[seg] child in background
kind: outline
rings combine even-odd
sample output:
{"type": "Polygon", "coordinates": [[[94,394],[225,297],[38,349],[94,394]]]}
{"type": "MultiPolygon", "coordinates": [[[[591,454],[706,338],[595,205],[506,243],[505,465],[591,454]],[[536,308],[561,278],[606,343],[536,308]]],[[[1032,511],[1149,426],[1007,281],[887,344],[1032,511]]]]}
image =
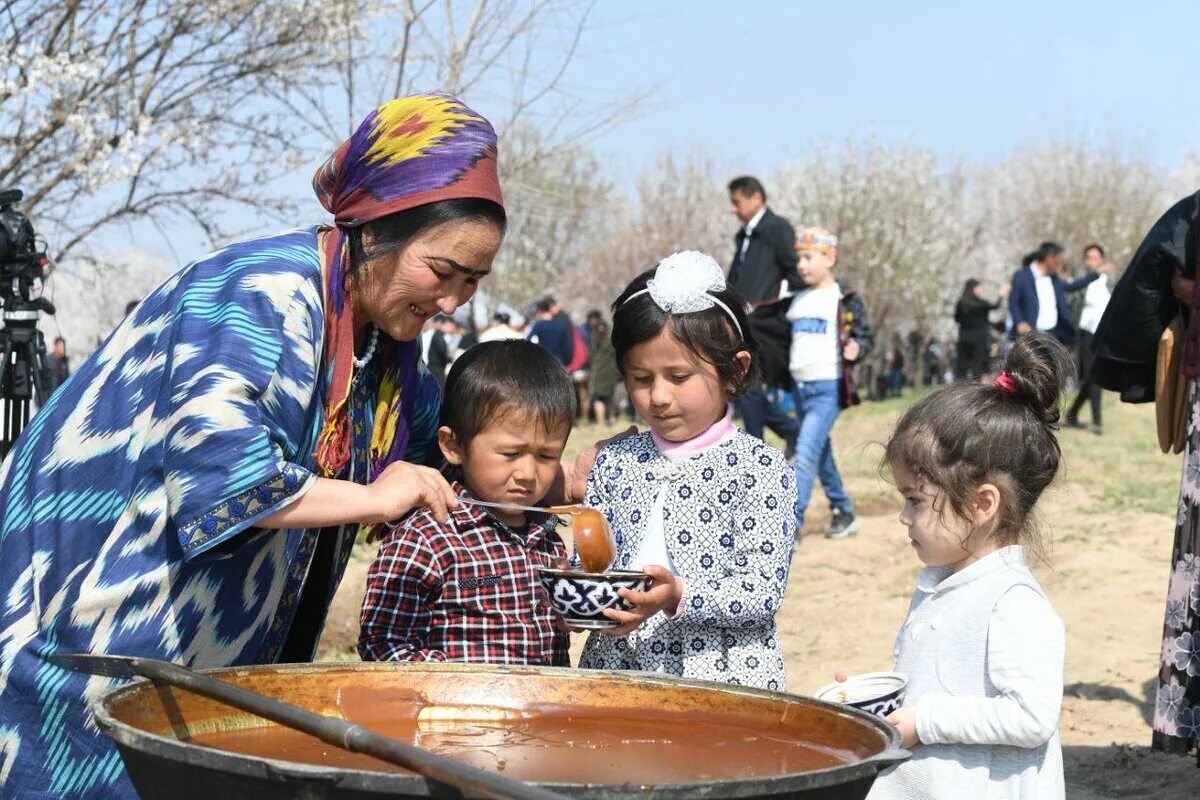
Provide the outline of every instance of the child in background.
{"type": "Polygon", "coordinates": [[[834,458],[830,434],[841,409],[856,404],[850,367],[868,355],[872,343],[862,296],[838,284],[833,271],[838,259],[838,239],[834,234],[819,228],[806,228],[797,232],[798,271],[807,288],[792,297],[786,313],[791,333],[789,368],[794,385],[795,404],[800,426],[796,447],[795,466],[798,498],[796,527],[799,534],[818,476],[830,502],[832,520],[824,536],[836,539],[853,535],[860,527],[834,458]]]}
{"type": "Polygon", "coordinates": [[[613,568],[643,570],[655,580],[646,592],[621,591],[636,606],[632,612],[606,611],[621,627],[590,634],[579,665],[597,669],[650,671],[777,690],[785,689],[784,664],[774,619],[784,595],[794,543],[795,492],[792,472],[781,452],[733,426],[731,403],[754,378],[756,348],[748,333],[743,300],[727,286],[719,265],[707,255],[689,252],[673,254],[633,281],[613,305],[612,344],[632,401],[651,431],[612,442],[600,452],[589,477],[585,502],[607,515],[618,546],[613,568]]]}
{"type": "MultiPolygon", "coordinates": [[[[557,530],[558,518],[550,514],[511,512],[460,503],[445,523],[438,523],[429,508],[417,512],[390,528],[369,571],[358,649],[363,660],[454,661],[506,664],[569,666],[567,633],[561,630],[537,577],[536,568],[561,566],[568,556],[557,530]]],[[[453,363],[446,381],[439,446],[447,462],[454,467],[451,485],[460,497],[530,506],[538,504],[551,488],[574,417],[573,387],[565,369],[549,351],[529,341],[509,339],[477,344],[453,363]]]]}
{"type": "Polygon", "coordinates": [[[878,779],[869,796],[873,800],[897,798],[1036,798],[1046,800],[1065,797],[1058,724],[1063,688],[1065,629],[1026,563],[1026,550],[1038,551],[1031,515],[1036,503],[1057,472],[1061,453],[1054,432],[1059,414],[1060,368],[1066,351],[1045,333],[1018,337],[995,384],[964,383],[950,386],[923,399],[901,417],[884,456],[905,503],[899,517],[924,568],[920,573],[910,609],[895,645],[895,670],[909,678],[903,706],[889,717],[914,757],[878,779]]]}

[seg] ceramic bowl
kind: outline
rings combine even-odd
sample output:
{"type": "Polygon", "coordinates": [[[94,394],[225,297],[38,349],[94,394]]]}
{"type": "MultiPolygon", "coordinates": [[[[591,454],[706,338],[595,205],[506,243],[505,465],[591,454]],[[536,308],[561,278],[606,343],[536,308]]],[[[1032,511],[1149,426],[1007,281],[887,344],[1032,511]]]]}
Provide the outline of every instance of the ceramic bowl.
{"type": "Polygon", "coordinates": [[[845,682],[834,682],[820,688],[814,695],[817,699],[845,704],[884,718],[901,707],[907,680],[903,675],[893,672],[876,672],[849,676],[845,682]]]}
{"type": "Polygon", "coordinates": [[[604,610],[610,608],[627,611],[632,609],[632,605],[618,595],[618,591],[623,588],[644,592],[653,581],[646,573],[613,571],[601,573],[590,573],[574,570],[562,570],[543,568],[538,570],[539,578],[549,597],[553,607],[564,619],[567,625],[573,628],[596,630],[617,627],[618,623],[602,614],[604,610]]]}

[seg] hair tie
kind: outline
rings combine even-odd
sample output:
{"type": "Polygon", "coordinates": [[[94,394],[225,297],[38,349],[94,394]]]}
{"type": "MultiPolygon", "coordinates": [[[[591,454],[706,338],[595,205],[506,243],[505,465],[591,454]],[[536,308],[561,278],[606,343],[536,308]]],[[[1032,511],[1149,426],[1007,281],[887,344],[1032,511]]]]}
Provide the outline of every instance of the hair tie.
{"type": "Polygon", "coordinates": [[[1011,376],[1008,372],[1004,371],[999,374],[995,380],[995,386],[1006,393],[1013,394],[1016,390],[1016,386],[1011,376]]]}
{"type": "Polygon", "coordinates": [[[725,303],[710,293],[726,290],[726,282],[722,269],[711,256],[695,251],[685,251],[672,254],[660,261],[655,270],[654,277],[648,280],[645,288],[630,295],[623,304],[647,293],[659,308],[668,314],[680,314],[698,312],[717,306],[723,310],[732,322],[739,336],[744,339],[744,334],[735,314],[725,303]]]}

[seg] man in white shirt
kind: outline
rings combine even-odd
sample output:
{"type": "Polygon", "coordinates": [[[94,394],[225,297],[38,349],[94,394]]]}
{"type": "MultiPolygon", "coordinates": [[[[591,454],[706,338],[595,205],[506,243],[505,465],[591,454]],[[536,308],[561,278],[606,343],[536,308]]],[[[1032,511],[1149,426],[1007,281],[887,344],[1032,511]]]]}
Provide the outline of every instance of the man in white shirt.
{"type": "Polygon", "coordinates": [[[503,312],[498,312],[492,318],[493,324],[480,335],[480,342],[486,342],[507,339],[523,338],[523,334],[511,326],[511,316],[503,312]]]}
{"type": "Polygon", "coordinates": [[[1085,400],[1090,400],[1092,420],[1091,431],[1098,435],[1103,433],[1101,408],[1102,402],[1102,388],[1092,380],[1092,371],[1095,357],[1091,347],[1093,338],[1111,296],[1107,276],[1114,272],[1113,265],[1105,260],[1105,254],[1101,245],[1094,243],[1084,249],[1084,265],[1088,273],[1104,276],[1089,283],[1085,290],[1083,307],[1079,323],[1078,365],[1079,391],[1067,414],[1066,427],[1081,429],[1086,428],[1077,418],[1085,400]]]}
{"type": "Polygon", "coordinates": [[[1058,274],[1064,262],[1064,248],[1053,242],[1044,242],[1037,251],[1026,256],[1022,268],[1012,276],[1009,304],[1014,334],[1019,336],[1032,330],[1047,331],[1069,348],[1075,344],[1076,334],[1067,303],[1066,294],[1081,290],[1100,276],[1094,272],[1077,281],[1066,283],[1058,274]]]}

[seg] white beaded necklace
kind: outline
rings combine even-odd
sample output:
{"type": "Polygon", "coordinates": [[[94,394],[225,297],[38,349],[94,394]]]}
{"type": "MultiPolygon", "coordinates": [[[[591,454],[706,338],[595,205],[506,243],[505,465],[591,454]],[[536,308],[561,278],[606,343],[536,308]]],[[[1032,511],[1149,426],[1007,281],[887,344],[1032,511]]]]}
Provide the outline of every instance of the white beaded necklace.
{"type": "Polygon", "coordinates": [[[356,357],[353,360],[354,367],[360,370],[367,366],[373,357],[377,347],[379,330],[373,323],[369,341],[365,352],[361,359],[356,357]]]}

